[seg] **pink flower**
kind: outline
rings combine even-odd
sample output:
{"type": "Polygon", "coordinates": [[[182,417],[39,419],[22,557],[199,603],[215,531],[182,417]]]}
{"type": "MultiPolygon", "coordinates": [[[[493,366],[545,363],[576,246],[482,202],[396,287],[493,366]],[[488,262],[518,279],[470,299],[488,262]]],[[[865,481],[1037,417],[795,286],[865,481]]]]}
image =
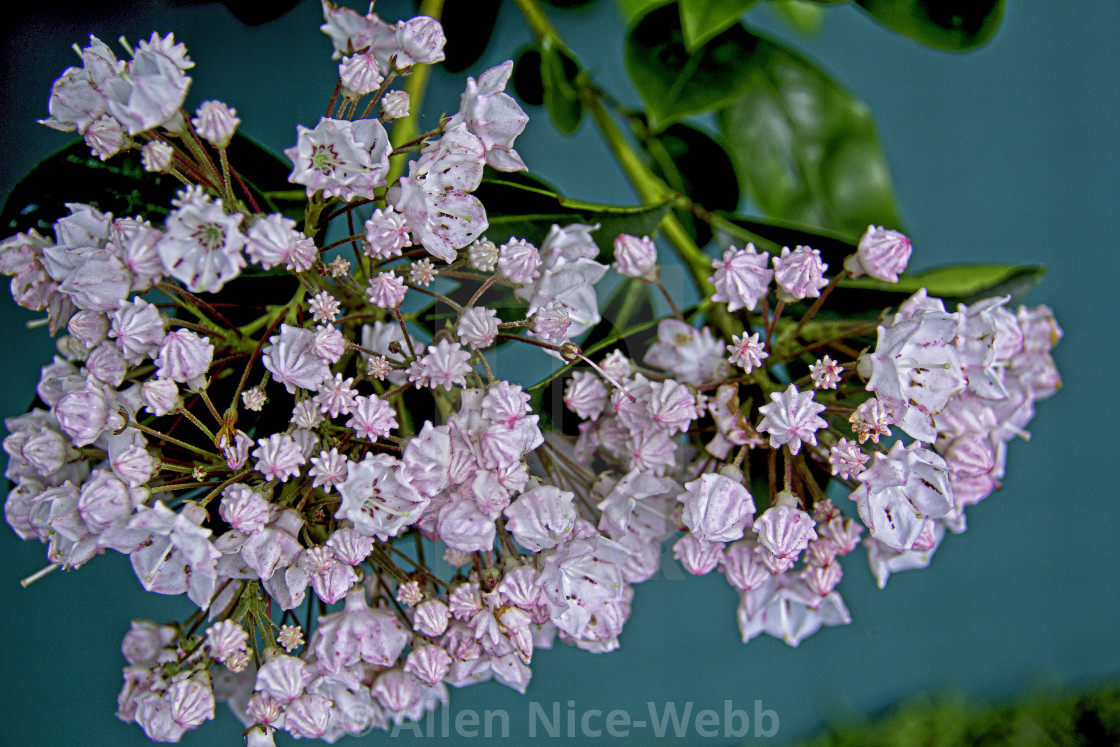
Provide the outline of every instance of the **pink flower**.
{"type": "Polygon", "coordinates": [[[707,279],[717,288],[710,300],[718,302],[726,302],[728,310],[733,312],[743,308],[753,311],[757,304],[768,292],[769,284],[775,272],[766,268],[769,255],[765,253],[758,254],[753,244],[749,244],[742,250],[732,247],[725,251],[722,260],[714,260],[712,266],[717,269],[715,275],[707,279]]]}
{"type": "Polygon", "coordinates": [[[262,495],[243,483],[235,483],[224,490],[218,513],[232,528],[249,535],[260,532],[268,521],[269,511],[269,505],[262,495]]]}
{"type": "Polygon", "coordinates": [[[828,389],[835,389],[842,377],[842,367],[827,355],[810,366],[810,372],[815,388],[828,389]]]}
{"type": "Polygon", "coordinates": [[[404,248],[413,245],[409,238],[409,231],[404,216],[394,210],[391,205],[383,209],[376,209],[364,225],[365,238],[368,245],[366,253],[373,258],[386,259],[396,256],[400,256],[404,248]]]}
{"type": "Polygon", "coordinates": [[[301,125],[297,126],[297,144],[283,151],[295,165],[289,177],[289,182],[305,185],[308,198],[321,189],[326,197],[340,196],[348,201],[358,197],[373,198],[375,188],[384,186],[389,166],[388,156],[390,148],[387,132],[377,119],[367,119],[352,121],[332,119],[323,117],[313,131],[301,125]]]}
{"type": "Polygon", "coordinates": [[[601,378],[592,372],[582,371],[575,371],[565,387],[564,404],[581,418],[594,420],[598,418],[608,403],[608,391],[601,378]]]}
{"type": "Polygon", "coordinates": [[[312,313],[313,319],[316,323],[329,323],[334,321],[337,317],[341,309],[340,303],[336,298],[326,291],[319,291],[312,299],[309,303],[309,309],[312,313]]]}
{"type": "Polygon", "coordinates": [[[896,318],[890,326],[879,326],[875,352],[860,357],[859,372],[868,379],[867,390],[874,392],[900,428],[914,438],[929,443],[935,441],[936,433],[933,417],[944,410],[954,396],[966,387],[967,381],[962,370],[960,355],[954,344],[960,323],[959,315],[932,310],[918,309],[909,319],[896,318]]]}
{"type": "Polygon", "coordinates": [[[415,241],[419,241],[430,254],[448,263],[454,261],[458,250],[467,246],[481,235],[489,226],[482,203],[472,193],[481,183],[485,153],[483,142],[461,125],[447,129],[434,147],[427,147],[419,160],[410,162],[408,176],[400,180],[400,197],[393,206],[405,216],[415,241]]]}
{"type": "Polygon", "coordinates": [[[724,542],[709,542],[698,538],[693,534],[686,533],[673,546],[674,556],[681,564],[688,573],[695,575],[706,575],[715,569],[722,558],[724,542]]]}
{"type": "Polygon", "coordinates": [[[166,124],[178,114],[191,80],[183,71],[195,65],[186,56],[186,51],[182,44],[175,44],[172,33],[163,39],[153,32],[149,41],[139,41],[132,60],[127,65],[127,75],[121,75],[103,80],[101,87],[106,94],[105,103],[109,113],[124,125],[132,135],[166,124]]]}
{"type": "Polygon", "coordinates": [[[461,340],[473,349],[479,349],[488,347],[492,345],[498,332],[498,319],[496,311],[492,308],[475,306],[465,310],[460,317],[456,330],[461,340]]]}
{"type": "Polygon", "coordinates": [[[367,296],[371,303],[381,308],[388,309],[395,309],[401,304],[407,289],[402,278],[390,271],[378,273],[377,278],[371,278],[367,290],[367,296]]]}
{"type": "Polygon", "coordinates": [[[233,653],[247,650],[248,634],[242,626],[232,620],[227,619],[217,622],[206,631],[207,646],[214,657],[219,661],[223,661],[233,653]]]}
{"type": "Polygon", "coordinates": [[[817,443],[815,431],[827,427],[827,422],[818,414],[825,410],[825,406],[813,401],[813,391],[800,392],[793,383],[783,392],[771,392],[770,397],[773,402],[758,409],[764,416],[758,427],[759,432],[770,433],[770,447],[776,449],[788,444],[791,454],[797,455],[803,442],[813,445],[817,443]]]}
{"type": "Polygon", "coordinates": [[[253,451],[252,455],[257,461],[255,469],[270,480],[278,480],[286,483],[289,477],[299,477],[300,468],[306,461],[298,444],[289,436],[282,434],[273,434],[266,439],[257,440],[258,448],[253,451]]]}
{"type": "Polygon", "coordinates": [[[354,429],[356,435],[362,438],[373,440],[387,436],[398,426],[392,406],[387,402],[374,395],[356,397],[351,409],[352,415],[346,426],[354,429]]]}
{"type": "Polygon", "coordinates": [[[272,336],[269,340],[270,344],[264,348],[261,358],[263,364],[277,382],[284,384],[290,393],[294,393],[297,388],[316,390],[322,381],[331,374],[325,361],[313,352],[313,333],[306,329],[282,324],[280,334],[272,336]]]}
{"type": "Polygon", "coordinates": [[[166,274],[180,281],[192,292],[217,292],[230,280],[238,276],[246,263],[241,251],[247,241],[240,227],[244,216],[240,212],[226,213],[221,199],[214,199],[197,187],[190,187],[180,191],[175,208],[165,221],[166,232],[157,247],[166,274]]]}
{"type": "Polygon", "coordinates": [[[525,492],[502,513],[509,519],[508,527],[518,544],[533,552],[554,547],[573,529],[577,515],[573,502],[574,494],[546,484],[525,492]]]}
{"type": "Polygon", "coordinates": [[[540,276],[541,259],[538,249],[527,241],[520,239],[512,239],[499,247],[497,267],[502,276],[514,283],[521,285],[527,285],[534,279],[540,276]]]}
{"type": "Polygon", "coordinates": [[[274,213],[258,218],[249,229],[246,247],[246,252],[251,260],[265,269],[283,265],[289,270],[300,271],[307,270],[318,257],[318,251],[313,242],[296,229],[295,221],[278,213],[274,213]]]}
{"type": "Polygon", "coordinates": [[[428,16],[417,16],[398,23],[395,36],[399,51],[395,57],[397,67],[401,69],[417,64],[432,64],[444,60],[443,50],[446,40],[440,21],[428,16]]]}
{"type": "Polygon", "coordinates": [[[364,589],[358,588],[346,596],[345,607],[342,611],[321,617],[319,625],[309,644],[309,649],[313,650],[318,660],[318,666],[327,672],[339,672],[363,662],[379,667],[390,667],[395,663],[410,640],[410,635],[396,615],[386,610],[370,608],[366,602],[364,589]]]}
{"type": "Polygon", "coordinates": [[[192,388],[201,388],[203,382],[202,378],[212,362],[214,347],[209,341],[186,329],[177,329],[164,337],[155,360],[158,377],[181,383],[186,383],[192,388]]]}
{"type": "Polygon", "coordinates": [[[727,346],[727,351],[731,354],[729,358],[731,363],[738,366],[748,373],[761,366],[762,360],[770,356],[764,349],[764,345],[760,340],[760,333],[755,333],[751,335],[736,335],[732,337],[732,344],[727,346]]]}
{"type": "Polygon", "coordinates": [[[787,491],[779,493],[774,504],[755,520],[753,530],[758,536],[759,543],[776,556],[780,558],[796,558],[808,545],[810,541],[817,539],[817,535],[814,529],[815,522],[809,514],[799,508],[797,498],[787,491]]]}
{"type": "Polygon", "coordinates": [[[626,234],[621,234],[614,240],[614,266],[617,272],[627,277],[640,278],[647,282],[656,282],[659,275],[659,269],[657,263],[657,249],[653,241],[647,236],[640,238],[626,234]]]}
{"type": "Polygon", "coordinates": [[[417,523],[429,501],[413,488],[401,462],[384,454],[368,454],[361,462],[349,462],[347,480],[336,487],[343,500],[335,513],[336,518],[350,520],[357,531],[367,536],[376,536],[385,540],[400,533],[403,527],[417,523]]]}
{"type": "Polygon", "coordinates": [[[857,253],[845,258],[844,267],[854,278],[866,274],[874,278],[888,282],[898,282],[898,276],[905,270],[911,255],[912,247],[908,238],[899,232],[870,225],[859,241],[857,253]]]}
{"type": "Polygon", "coordinates": [[[844,479],[851,477],[857,477],[863,470],[866,463],[870,457],[862,452],[856,443],[849,441],[845,438],[841,438],[830,450],[829,460],[832,473],[844,479]]]}
{"type": "Polygon", "coordinates": [[[896,422],[878,398],[872,397],[859,405],[849,419],[853,432],[857,435],[860,445],[869,439],[874,443],[878,444],[881,436],[891,436],[890,426],[896,422]]]}
{"type": "Polygon", "coordinates": [[[339,66],[339,74],[341,82],[349,98],[357,98],[375,92],[381,85],[384,78],[379,65],[374,55],[368,53],[357,53],[343,59],[339,66]]]}
{"type": "Polygon", "coordinates": [[[917,441],[905,448],[901,442],[896,442],[888,454],[877,453],[870,467],[857,477],[862,484],[850,497],[857,502],[860,517],[869,528],[873,537],[886,545],[901,550],[911,549],[923,530],[927,518],[936,519],[944,516],[954,507],[948,468],[944,460],[917,441]]]}
{"type": "Polygon", "coordinates": [[[681,520],[697,539],[709,542],[732,542],[743,537],[744,530],[751,525],[755,508],[751,494],[740,482],[718,473],[705,473],[698,479],[684,484],[685,492],[678,499],[685,505],[681,520]]]}
{"type": "Polygon", "coordinates": [[[474,78],[468,77],[466,89],[461,98],[460,110],[447,124],[451,128],[463,121],[469,131],[480,139],[484,146],[486,163],[497,170],[510,172],[523,170],[527,167],[513,148],[514,140],[524,130],[529,118],[512,97],[503,92],[513,70],[512,60],[485,71],[476,82],[474,78]]]}
{"type": "Polygon", "coordinates": [[[808,297],[817,298],[820,294],[820,290],[827,286],[829,281],[822,276],[828,266],[820,260],[820,251],[806,246],[798,246],[792,253],[787,246],[783,248],[781,256],[772,258],[778,290],[777,294],[780,299],[788,303],[808,297]]]}
{"type": "Polygon", "coordinates": [[[332,447],[329,451],[320,451],[318,456],[310,459],[312,466],[308,474],[312,479],[312,487],[324,487],[324,492],[330,492],[331,489],[345,481],[348,471],[349,460],[338,452],[337,448],[332,447]]]}
{"type": "Polygon", "coordinates": [[[410,96],[406,91],[394,90],[386,93],[381,100],[381,120],[385,123],[408,117],[410,109],[410,96]]]}
{"type": "Polygon", "coordinates": [[[336,418],[341,414],[349,414],[356,401],[357,393],[353,388],[353,378],[344,379],[341,373],[336,373],[333,378],[327,378],[319,385],[319,389],[313,400],[320,408],[321,412],[332,418],[336,418]]]}
{"type": "Polygon", "coordinates": [[[471,371],[470,361],[470,353],[464,351],[460,345],[442,338],[436,345],[429,346],[427,352],[422,358],[413,361],[409,370],[409,379],[416,382],[418,386],[434,388],[441,386],[450,391],[453,385],[466,386],[465,375],[471,371]]]}
{"type": "Polygon", "coordinates": [[[203,102],[196,111],[196,117],[191,120],[192,124],[203,139],[218,147],[224,147],[228,145],[240,121],[236,116],[236,111],[220,101],[211,100],[203,102]]]}

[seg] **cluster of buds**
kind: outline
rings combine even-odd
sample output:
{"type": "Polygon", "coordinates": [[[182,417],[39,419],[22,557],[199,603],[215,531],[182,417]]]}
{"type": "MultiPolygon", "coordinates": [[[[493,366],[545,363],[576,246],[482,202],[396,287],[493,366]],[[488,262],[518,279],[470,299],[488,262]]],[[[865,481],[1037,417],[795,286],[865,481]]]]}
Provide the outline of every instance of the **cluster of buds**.
{"type": "Polygon", "coordinates": [[[612,262],[603,264],[593,225],[554,225],[539,246],[519,238],[492,243],[478,189],[486,167],[512,172],[526,168],[513,146],[528,118],[504,89],[513,67],[507,62],[468,80],[458,111],[435,130],[395,147],[383,123],[408,117],[408,94],[390,86],[416,66],[443,59],[440,23],[424,16],[392,24],[324,2],[325,25],[341,64],[330,113],[285,152],[308,199],[304,223],[262,208],[225,155],[239,120],[223,102],[205,102],[192,119],[182,108],[192,63],[171,35],[139,43],[126,62],[95,38],[52,88],[48,126],[80,133],[98,158],[136,150],[146,167],[185,182],[160,225],[72,203],[47,236],[31,229],[0,242],[0,265],[20,306],[46,312],[60,354],[41,370],[36,408],[8,420],[5,519],[19,537],[45,542],[50,568],[77,568],[108,549],[128,555],[141,586],[154,593],[187,596],[199,610],[180,624],[134,623],[121,648],[127,661],[117,714],[157,741],[174,741],[213,716],[216,699],[230,702],[252,745],[272,744],[274,731],[329,741],[418,718],[448,699],[447,689],[493,679],[524,693],[534,651],[561,641],[595,653],[616,649],[637,585],[657,575],[665,542],[690,574],[721,572],[740,593],[739,620],[744,642],[765,631],[794,645],[823,626],[848,623],[837,558],[864,547],[881,586],[890,573],[926,565],[945,533],[965,528],[964,509],[1000,487],[1007,441],[1024,433],[1035,403],[1060,384],[1049,351],[1061,333],[1047,308],[1008,310],[1006,297],[949,310],[922,291],[880,319],[814,323],[815,314],[842,278],[864,275],[895,283],[911,256],[906,237],[873,226],[832,278],[818,251],[802,245],[776,254],[731,247],[715,263],[707,306],[724,311],[736,329],[697,328],[678,313],[659,322],[656,342],[635,361],[619,347],[592,363],[573,340],[601,322],[596,285],[610,272],[660,287],[656,247],[648,237],[618,236],[612,262]],[[495,374],[487,357],[499,343],[543,348],[564,362],[563,404],[576,418],[550,412],[553,428],[543,428],[529,389],[495,374]],[[322,243],[330,220],[365,221],[340,242],[322,243]],[[850,492],[849,517],[823,493],[830,479],[850,492]],[[274,282],[278,273],[292,282],[233,297],[240,284],[274,282]],[[419,296],[432,299],[439,316],[401,310],[419,296]],[[353,262],[333,250],[353,245],[353,262]]]}

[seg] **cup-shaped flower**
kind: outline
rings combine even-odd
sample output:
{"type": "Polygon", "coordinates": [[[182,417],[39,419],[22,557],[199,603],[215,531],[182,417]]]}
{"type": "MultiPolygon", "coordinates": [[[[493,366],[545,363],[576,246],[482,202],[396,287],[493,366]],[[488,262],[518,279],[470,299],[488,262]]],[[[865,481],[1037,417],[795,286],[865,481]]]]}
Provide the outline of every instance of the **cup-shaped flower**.
{"type": "Polygon", "coordinates": [[[682,520],[686,527],[699,539],[711,542],[732,542],[742,538],[745,530],[752,523],[755,507],[751,494],[740,482],[718,473],[705,473],[698,479],[684,484],[685,492],[678,498],[684,505],[682,520]]]}

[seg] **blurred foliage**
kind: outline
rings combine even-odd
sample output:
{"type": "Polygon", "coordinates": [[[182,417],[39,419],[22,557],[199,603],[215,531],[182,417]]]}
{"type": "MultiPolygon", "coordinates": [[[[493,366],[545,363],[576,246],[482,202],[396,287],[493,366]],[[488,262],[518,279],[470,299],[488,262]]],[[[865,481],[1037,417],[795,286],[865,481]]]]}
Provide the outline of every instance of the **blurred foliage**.
{"type": "Polygon", "coordinates": [[[1032,699],[1007,707],[988,707],[971,705],[962,697],[914,700],[872,723],[835,729],[797,745],[803,747],[991,747],[1007,745],[1022,747],[1103,747],[1120,744],[1120,688],[1077,697],[1032,699]]]}

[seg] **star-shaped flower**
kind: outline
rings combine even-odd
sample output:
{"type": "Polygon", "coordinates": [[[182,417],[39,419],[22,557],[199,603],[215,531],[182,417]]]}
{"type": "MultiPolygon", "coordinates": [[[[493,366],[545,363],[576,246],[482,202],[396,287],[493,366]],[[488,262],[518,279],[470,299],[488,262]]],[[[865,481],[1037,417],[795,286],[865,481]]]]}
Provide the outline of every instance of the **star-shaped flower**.
{"type": "Polygon", "coordinates": [[[758,409],[765,416],[758,427],[758,431],[770,433],[770,446],[776,449],[783,445],[788,445],[791,453],[795,455],[799,452],[802,441],[814,446],[817,442],[815,432],[828,425],[819,415],[826,407],[813,401],[813,391],[800,392],[793,383],[783,392],[770,393],[772,403],[758,409]]]}

